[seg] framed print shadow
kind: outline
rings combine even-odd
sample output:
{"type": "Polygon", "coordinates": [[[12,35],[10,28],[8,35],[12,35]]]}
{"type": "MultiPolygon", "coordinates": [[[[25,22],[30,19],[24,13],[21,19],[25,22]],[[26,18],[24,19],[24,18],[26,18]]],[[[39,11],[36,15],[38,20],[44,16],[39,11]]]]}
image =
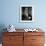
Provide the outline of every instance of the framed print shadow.
{"type": "Polygon", "coordinates": [[[33,22],[34,20],[34,7],[31,5],[21,5],[20,8],[20,22],[33,22]]]}

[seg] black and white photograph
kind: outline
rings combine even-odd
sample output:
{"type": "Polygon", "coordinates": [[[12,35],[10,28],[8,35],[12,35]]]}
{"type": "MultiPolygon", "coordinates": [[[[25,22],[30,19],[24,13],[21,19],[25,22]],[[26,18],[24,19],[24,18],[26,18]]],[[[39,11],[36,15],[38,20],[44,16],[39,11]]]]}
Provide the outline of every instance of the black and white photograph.
{"type": "Polygon", "coordinates": [[[21,9],[20,16],[20,20],[23,22],[31,22],[33,19],[33,10],[32,6],[22,6],[21,9]]]}

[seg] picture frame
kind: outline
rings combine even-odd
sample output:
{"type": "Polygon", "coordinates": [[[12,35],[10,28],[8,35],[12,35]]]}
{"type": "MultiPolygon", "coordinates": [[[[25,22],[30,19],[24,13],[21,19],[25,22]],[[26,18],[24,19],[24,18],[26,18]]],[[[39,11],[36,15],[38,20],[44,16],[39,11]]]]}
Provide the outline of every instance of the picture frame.
{"type": "Polygon", "coordinates": [[[21,5],[20,8],[20,22],[34,22],[34,6],[32,5],[21,5]]]}

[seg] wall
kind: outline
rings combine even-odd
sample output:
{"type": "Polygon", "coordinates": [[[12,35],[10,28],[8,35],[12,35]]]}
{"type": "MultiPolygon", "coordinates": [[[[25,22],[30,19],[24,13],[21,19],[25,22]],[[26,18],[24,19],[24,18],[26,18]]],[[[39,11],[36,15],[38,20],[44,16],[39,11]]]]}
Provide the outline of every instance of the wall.
{"type": "Polygon", "coordinates": [[[0,22],[0,26],[2,24],[6,26],[10,24],[12,24],[17,28],[24,28],[35,27],[39,27],[39,25],[42,27],[46,28],[46,21],[45,23],[46,17],[46,5],[45,7],[46,1],[44,0],[2,0],[0,1],[1,3],[1,9],[0,22]],[[19,15],[20,9],[19,11],[20,6],[19,8],[20,5],[33,5],[34,7],[34,15],[35,21],[30,23],[21,23],[20,24],[19,19],[20,13],[19,15]]]}
{"type": "Polygon", "coordinates": [[[42,27],[46,27],[46,21],[45,23],[46,17],[46,12],[45,14],[46,10],[46,5],[45,7],[46,1],[44,0],[1,0],[1,11],[0,20],[0,24],[3,24],[7,26],[7,25],[11,24],[15,25],[16,28],[25,28],[34,27],[38,27],[40,25],[42,27]],[[19,19],[20,13],[19,15],[20,9],[19,11],[20,6],[19,8],[20,5],[33,5],[34,7],[34,15],[35,21],[30,23],[21,23],[20,24],[19,19]]]}
{"type": "Polygon", "coordinates": [[[46,7],[45,3],[46,5],[46,0],[0,0],[0,32],[3,26],[3,28],[10,24],[12,24],[17,28],[30,28],[28,27],[33,28],[39,27],[42,28],[46,33],[46,7]],[[19,8],[20,5],[33,5],[34,7],[34,15],[35,21],[30,23],[21,23],[20,24],[19,19],[20,13],[19,15],[20,9],[19,11],[20,6],[19,8]]]}

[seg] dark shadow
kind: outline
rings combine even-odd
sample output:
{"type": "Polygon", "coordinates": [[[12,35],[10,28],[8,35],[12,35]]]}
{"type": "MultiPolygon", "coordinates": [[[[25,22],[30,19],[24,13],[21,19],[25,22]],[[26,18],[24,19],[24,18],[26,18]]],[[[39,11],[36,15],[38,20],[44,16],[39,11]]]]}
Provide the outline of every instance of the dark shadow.
{"type": "Polygon", "coordinates": [[[6,28],[4,24],[0,24],[0,43],[2,43],[3,33],[4,32],[6,32],[6,28]]]}

